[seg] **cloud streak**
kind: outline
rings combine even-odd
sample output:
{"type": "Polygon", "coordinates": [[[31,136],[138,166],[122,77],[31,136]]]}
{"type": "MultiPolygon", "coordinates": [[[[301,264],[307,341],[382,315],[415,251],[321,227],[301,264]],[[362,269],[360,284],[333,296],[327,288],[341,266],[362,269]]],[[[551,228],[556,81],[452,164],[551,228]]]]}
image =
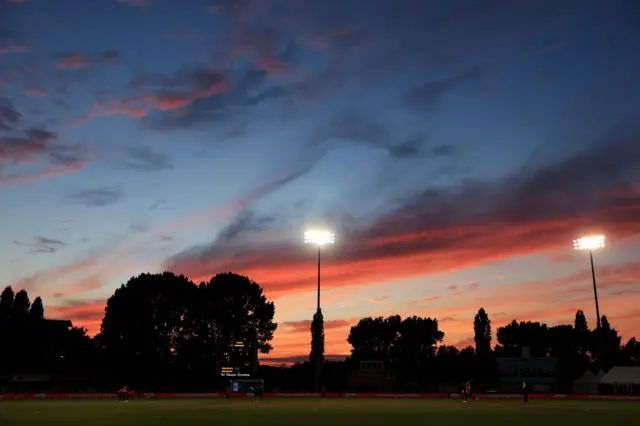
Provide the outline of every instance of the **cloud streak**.
{"type": "MultiPolygon", "coordinates": [[[[323,270],[324,282],[327,287],[369,283],[463,269],[516,256],[551,251],[562,247],[578,233],[594,230],[604,231],[610,238],[623,238],[640,233],[636,218],[640,212],[640,195],[636,192],[606,195],[606,191],[624,187],[640,178],[634,159],[640,156],[640,147],[637,143],[640,131],[635,124],[623,123],[605,134],[598,142],[577,155],[534,171],[525,170],[500,182],[471,182],[454,189],[440,190],[428,189],[409,198],[396,210],[379,216],[375,221],[352,230],[346,229],[342,244],[331,250],[335,252],[323,270]]],[[[231,255],[225,242],[190,249],[167,260],[166,267],[192,277],[204,277],[227,269],[247,274],[263,284],[271,295],[311,288],[313,271],[308,270],[306,255],[296,242],[236,248],[231,255]]]]}
{"type": "Polygon", "coordinates": [[[119,202],[123,196],[123,187],[119,185],[117,186],[105,186],[87,189],[70,194],[65,197],[70,202],[90,207],[102,207],[119,202]]]}

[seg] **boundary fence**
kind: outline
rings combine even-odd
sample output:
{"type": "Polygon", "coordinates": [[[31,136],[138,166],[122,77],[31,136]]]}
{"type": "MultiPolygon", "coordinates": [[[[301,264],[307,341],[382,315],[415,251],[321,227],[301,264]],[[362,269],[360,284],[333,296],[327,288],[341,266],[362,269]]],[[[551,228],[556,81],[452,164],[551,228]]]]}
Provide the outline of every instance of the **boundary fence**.
{"type": "MultiPolygon", "coordinates": [[[[42,393],[22,394],[18,393],[0,394],[0,400],[51,399],[84,399],[117,398],[119,394],[115,393],[42,393]]],[[[459,394],[433,393],[429,394],[415,393],[398,394],[394,393],[326,393],[324,397],[331,398],[402,398],[445,399],[450,398],[455,400],[463,397],[459,394]]],[[[529,399],[558,399],[581,400],[617,400],[640,401],[640,396],[600,395],[553,394],[528,394],[529,399]]],[[[142,399],[157,398],[218,398],[225,397],[225,393],[136,393],[133,397],[142,399]]],[[[284,393],[264,393],[265,398],[321,398],[321,393],[282,392],[284,393]]],[[[523,394],[473,394],[480,399],[521,399],[523,394]]],[[[252,397],[253,393],[233,393],[230,398],[247,397],[252,397]]]]}

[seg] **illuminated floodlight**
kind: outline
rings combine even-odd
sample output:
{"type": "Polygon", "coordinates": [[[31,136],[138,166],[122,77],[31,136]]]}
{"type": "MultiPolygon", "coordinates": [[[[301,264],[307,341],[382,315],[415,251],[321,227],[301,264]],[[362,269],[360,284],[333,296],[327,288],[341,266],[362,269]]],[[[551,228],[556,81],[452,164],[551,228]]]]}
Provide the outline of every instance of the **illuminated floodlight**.
{"type": "Polygon", "coordinates": [[[320,246],[328,244],[332,244],[335,243],[335,233],[329,231],[309,230],[304,233],[304,244],[312,244],[320,246]]]}
{"type": "Polygon", "coordinates": [[[574,240],[574,250],[593,250],[605,247],[605,236],[590,236],[588,237],[584,237],[574,240]]]}

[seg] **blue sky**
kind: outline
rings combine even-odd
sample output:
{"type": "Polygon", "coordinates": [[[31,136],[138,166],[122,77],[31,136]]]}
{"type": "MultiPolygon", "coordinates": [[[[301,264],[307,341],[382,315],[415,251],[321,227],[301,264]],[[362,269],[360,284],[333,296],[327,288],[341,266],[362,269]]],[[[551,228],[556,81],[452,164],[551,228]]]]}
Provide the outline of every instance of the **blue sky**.
{"type": "Polygon", "coordinates": [[[571,321],[573,308],[591,309],[588,280],[583,283],[584,257],[571,252],[571,239],[585,232],[604,232],[612,243],[600,257],[609,306],[623,306],[607,313],[626,338],[638,333],[640,281],[638,214],[640,210],[640,119],[640,11],[635,1],[459,1],[377,0],[308,2],[280,0],[199,1],[177,2],[168,0],[0,1],[0,282],[44,296],[48,316],[66,316],[96,333],[104,303],[116,287],[137,273],[170,269],[198,280],[226,270],[249,274],[276,302],[279,328],[273,357],[287,358],[306,352],[305,324],[313,312],[313,254],[300,244],[301,229],[314,224],[335,227],[339,240],[326,259],[327,299],[340,301],[326,306],[328,351],[346,354],[348,326],[364,315],[400,313],[439,316],[448,343],[468,343],[474,311],[483,304],[498,325],[518,315],[502,287],[525,292],[533,280],[554,289],[531,300],[531,319],[553,322],[571,321]],[[577,287],[575,302],[550,309],[560,284],[577,287]]]}

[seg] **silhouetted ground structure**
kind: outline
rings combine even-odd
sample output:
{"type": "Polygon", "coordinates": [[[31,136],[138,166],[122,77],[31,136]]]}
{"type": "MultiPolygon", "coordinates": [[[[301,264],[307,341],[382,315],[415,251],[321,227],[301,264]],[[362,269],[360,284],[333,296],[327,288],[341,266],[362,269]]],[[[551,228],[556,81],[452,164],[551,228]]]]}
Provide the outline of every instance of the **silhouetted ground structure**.
{"type": "Polygon", "coordinates": [[[599,383],[602,393],[605,393],[619,395],[632,395],[636,396],[640,395],[640,367],[627,367],[622,366],[618,367],[614,367],[600,379],[599,383]]]}

